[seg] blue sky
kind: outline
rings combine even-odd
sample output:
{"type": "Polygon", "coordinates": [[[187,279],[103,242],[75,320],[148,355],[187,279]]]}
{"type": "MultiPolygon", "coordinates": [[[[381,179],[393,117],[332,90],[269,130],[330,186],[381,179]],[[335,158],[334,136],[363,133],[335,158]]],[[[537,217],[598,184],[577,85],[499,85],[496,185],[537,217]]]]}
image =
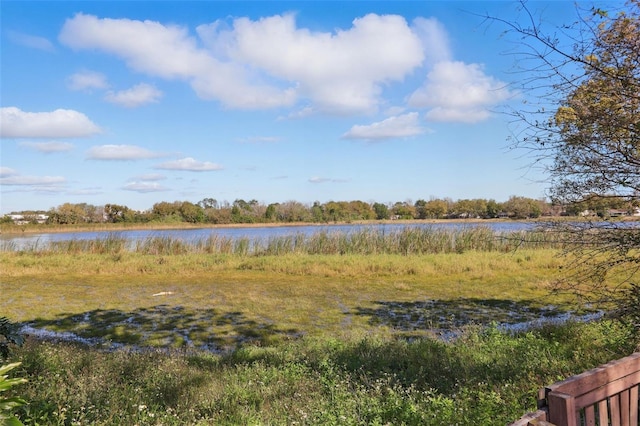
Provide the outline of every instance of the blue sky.
{"type": "MultiPolygon", "coordinates": [[[[529,169],[526,153],[507,149],[511,118],[499,111],[527,100],[516,84],[521,75],[514,74],[513,37],[501,35],[505,28],[494,23],[489,26],[479,15],[489,14],[507,19],[519,19],[518,2],[352,1],[348,2],[208,1],[179,2],[161,1],[63,2],[1,1],[0,213],[32,209],[48,209],[64,203],[123,204],[135,209],[150,209],[155,202],[182,200],[195,202],[208,197],[231,202],[239,198],[263,202],[353,200],[382,203],[439,197],[506,200],[512,195],[540,198],[546,193],[541,173],[529,169]]],[[[573,1],[529,2],[529,8],[554,23],[571,22],[576,15],[573,1]]]]}

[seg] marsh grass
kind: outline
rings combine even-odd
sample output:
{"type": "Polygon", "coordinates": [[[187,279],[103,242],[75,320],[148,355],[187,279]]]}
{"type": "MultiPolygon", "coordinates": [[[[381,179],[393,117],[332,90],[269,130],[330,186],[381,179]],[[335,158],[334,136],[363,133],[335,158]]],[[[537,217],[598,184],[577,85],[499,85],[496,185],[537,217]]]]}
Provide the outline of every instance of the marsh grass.
{"type": "Polygon", "coordinates": [[[348,424],[466,425],[505,424],[535,408],[535,392],[540,387],[633,351],[628,338],[628,331],[617,324],[603,321],[589,324],[571,323],[513,335],[503,333],[496,329],[468,329],[461,338],[450,342],[428,339],[409,341],[369,334],[303,339],[267,347],[244,345],[225,355],[195,352],[146,351],[142,352],[100,351],[83,345],[30,340],[25,346],[14,351],[12,357],[23,363],[17,375],[37,378],[22,386],[20,392],[31,404],[18,409],[18,416],[27,424],[86,424],[195,425],[276,424],[341,425],[348,424]]]}
{"type": "Polygon", "coordinates": [[[550,284],[563,264],[551,234],[502,235],[469,229],[450,233],[412,230],[394,233],[366,231],[350,234],[319,233],[308,237],[298,234],[260,241],[214,237],[199,242],[157,237],[132,244],[114,234],[104,240],[35,245],[27,250],[1,250],[2,290],[0,313],[37,329],[75,334],[93,346],[34,339],[12,355],[22,363],[23,375],[33,379],[22,393],[30,403],[18,413],[27,424],[162,424],[166,425],[199,424],[504,424],[533,408],[536,388],[629,352],[634,343],[623,326],[605,321],[587,324],[570,323],[563,327],[548,326],[515,335],[501,331],[496,322],[524,321],[577,309],[569,300],[549,295],[550,284]],[[433,338],[454,331],[459,338],[448,341],[433,338]]]}
{"type": "Polygon", "coordinates": [[[304,336],[335,335],[345,330],[411,337],[427,336],[438,330],[450,332],[470,323],[485,324],[494,321],[509,323],[534,320],[542,315],[550,317],[577,308],[560,297],[549,299],[549,284],[560,263],[554,250],[536,249],[505,253],[485,251],[415,255],[316,255],[293,253],[272,256],[197,253],[170,255],[153,255],[134,252],[100,253],[0,252],[0,263],[3,269],[3,296],[0,305],[3,314],[16,321],[25,321],[36,327],[58,332],[72,332],[83,338],[98,338],[107,343],[161,347],[206,348],[225,351],[240,343],[253,342],[267,345],[304,336]]]}
{"type": "Polygon", "coordinates": [[[251,239],[246,237],[234,238],[212,234],[206,238],[187,241],[174,237],[152,237],[131,242],[115,233],[111,233],[103,239],[75,240],[44,243],[36,242],[29,246],[18,249],[14,243],[4,242],[0,247],[0,251],[19,251],[32,252],[117,254],[125,251],[153,255],[172,255],[197,253],[220,254],[230,254],[238,256],[268,256],[292,254],[351,255],[368,255],[387,254],[416,255],[442,253],[462,253],[468,251],[490,251],[507,252],[519,249],[542,248],[561,248],[562,237],[556,233],[537,231],[526,231],[503,233],[481,226],[475,226],[456,229],[445,229],[433,227],[408,227],[398,230],[388,231],[372,228],[366,228],[351,232],[335,232],[321,231],[308,235],[300,233],[263,239],[251,239]]]}

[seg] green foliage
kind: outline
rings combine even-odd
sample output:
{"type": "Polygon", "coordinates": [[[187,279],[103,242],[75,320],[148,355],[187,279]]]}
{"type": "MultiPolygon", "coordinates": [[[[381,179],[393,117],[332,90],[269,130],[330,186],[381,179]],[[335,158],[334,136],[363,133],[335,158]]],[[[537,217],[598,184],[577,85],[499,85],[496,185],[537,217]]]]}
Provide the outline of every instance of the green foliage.
{"type": "Polygon", "coordinates": [[[20,332],[20,326],[11,322],[5,317],[0,317],[0,359],[7,358],[9,354],[9,345],[12,344],[20,346],[24,343],[24,336],[20,332]]]}
{"type": "Polygon", "coordinates": [[[10,379],[7,373],[22,364],[18,362],[5,365],[0,365],[0,424],[3,426],[19,426],[23,424],[12,413],[15,409],[23,406],[27,404],[25,400],[19,397],[8,397],[4,395],[4,392],[9,391],[14,386],[28,382],[23,378],[16,378],[10,379]]]}
{"type": "Polygon", "coordinates": [[[106,352],[64,343],[31,342],[19,350],[25,372],[37,378],[24,388],[31,405],[18,408],[18,413],[28,423],[51,424],[79,423],[100,425],[115,424],[361,424],[452,425],[505,424],[535,408],[536,391],[540,387],[605,362],[628,354],[630,347],[625,329],[615,323],[604,321],[600,323],[555,326],[513,335],[495,328],[467,330],[457,339],[448,342],[427,338],[407,340],[390,339],[380,336],[307,338],[267,347],[244,345],[229,353],[220,355],[202,352],[106,352]]]}
{"type": "Polygon", "coordinates": [[[628,288],[621,291],[618,299],[616,299],[617,314],[621,319],[632,327],[636,337],[640,337],[640,284],[631,283],[628,288]]]}

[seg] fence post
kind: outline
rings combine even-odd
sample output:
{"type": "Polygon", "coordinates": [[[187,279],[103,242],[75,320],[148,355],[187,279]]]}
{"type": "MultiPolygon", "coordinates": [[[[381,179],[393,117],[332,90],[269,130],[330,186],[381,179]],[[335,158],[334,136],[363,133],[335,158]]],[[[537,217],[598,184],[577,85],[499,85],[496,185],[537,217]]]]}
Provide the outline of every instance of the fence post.
{"type": "Polygon", "coordinates": [[[575,398],[571,395],[556,391],[552,391],[547,394],[549,409],[549,421],[558,426],[577,426],[575,403],[575,398]]]}

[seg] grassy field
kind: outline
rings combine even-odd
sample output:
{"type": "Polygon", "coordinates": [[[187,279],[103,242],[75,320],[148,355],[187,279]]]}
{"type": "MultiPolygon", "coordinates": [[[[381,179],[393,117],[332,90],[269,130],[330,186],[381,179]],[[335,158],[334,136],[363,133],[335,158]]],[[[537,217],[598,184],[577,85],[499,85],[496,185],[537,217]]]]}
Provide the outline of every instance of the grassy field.
{"type": "Polygon", "coordinates": [[[18,251],[0,251],[1,284],[0,315],[44,330],[72,333],[91,342],[90,346],[30,339],[26,346],[12,351],[12,359],[24,362],[18,373],[31,381],[20,389],[31,404],[18,412],[28,424],[340,424],[503,424],[533,408],[536,388],[633,351],[635,344],[624,327],[608,321],[551,326],[513,335],[501,330],[497,323],[517,323],[580,308],[557,296],[551,297],[548,291],[563,262],[558,250],[541,241],[528,245],[481,233],[472,235],[457,233],[448,241],[425,235],[374,242],[372,234],[347,240],[274,240],[257,250],[248,243],[188,245],[174,239],[148,240],[132,248],[119,239],[67,243],[18,251]],[[453,331],[459,337],[447,341],[453,331]]]}
{"type": "Polygon", "coordinates": [[[452,253],[408,256],[396,255],[319,255],[291,254],[279,256],[247,256],[192,254],[159,256],[134,253],[116,254],[0,253],[0,262],[3,272],[1,313],[14,321],[28,321],[51,330],[75,332],[84,337],[101,337],[119,343],[135,342],[166,346],[232,346],[241,341],[257,340],[263,343],[304,335],[331,335],[348,330],[359,332],[429,334],[431,329],[453,330],[469,323],[520,322],[538,317],[543,309],[553,305],[548,314],[573,308],[564,299],[549,299],[549,286],[560,263],[556,251],[539,249],[509,253],[474,251],[462,254],[452,253]]]}

